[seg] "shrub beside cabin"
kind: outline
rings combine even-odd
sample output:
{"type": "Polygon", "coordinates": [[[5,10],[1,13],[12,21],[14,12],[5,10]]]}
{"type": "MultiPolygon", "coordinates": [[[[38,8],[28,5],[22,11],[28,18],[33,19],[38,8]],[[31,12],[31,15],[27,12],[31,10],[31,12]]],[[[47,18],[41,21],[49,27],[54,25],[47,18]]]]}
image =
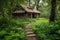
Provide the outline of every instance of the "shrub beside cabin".
{"type": "Polygon", "coordinates": [[[14,10],[14,12],[12,14],[13,17],[25,18],[39,18],[40,16],[40,12],[35,9],[31,8],[33,7],[28,7],[24,5],[21,5],[19,8],[19,9],[14,10]]]}

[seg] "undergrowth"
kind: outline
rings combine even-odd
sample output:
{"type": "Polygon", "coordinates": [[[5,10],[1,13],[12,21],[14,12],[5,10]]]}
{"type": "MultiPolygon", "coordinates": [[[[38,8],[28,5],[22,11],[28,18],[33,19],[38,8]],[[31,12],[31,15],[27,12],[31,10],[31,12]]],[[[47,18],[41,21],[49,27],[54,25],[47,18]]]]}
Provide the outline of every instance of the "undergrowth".
{"type": "Polygon", "coordinates": [[[19,20],[15,19],[9,19],[9,20],[6,18],[0,18],[0,40],[25,40],[26,38],[25,37],[25,33],[24,29],[27,23],[28,22],[23,23],[19,18],[19,20]]]}
{"type": "MultiPolygon", "coordinates": [[[[38,23],[37,19],[35,23],[34,21],[32,24],[32,29],[37,35],[40,39],[41,40],[60,40],[60,23],[59,22],[55,23],[50,23],[46,21],[40,21],[42,22],[39,21],[38,23]]],[[[43,19],[38,19],[41,20],[43,19]]],[[[46,19],[45,18],[45,20],[46,20],[46,19]]]]}

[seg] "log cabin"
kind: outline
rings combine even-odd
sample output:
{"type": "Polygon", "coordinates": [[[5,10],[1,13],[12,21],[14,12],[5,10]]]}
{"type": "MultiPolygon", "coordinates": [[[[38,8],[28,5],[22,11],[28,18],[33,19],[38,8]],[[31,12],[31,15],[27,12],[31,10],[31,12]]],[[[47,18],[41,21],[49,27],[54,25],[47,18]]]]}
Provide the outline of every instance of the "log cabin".
{"type": "Polygon", "coordinates": [[[19,9],[14,10],[12,14],[13,17],[25,18],[39,18],[40,16],[40,11],[37,10],[31,7],[25,6],[26,5],[21,5],[19,9]]]}

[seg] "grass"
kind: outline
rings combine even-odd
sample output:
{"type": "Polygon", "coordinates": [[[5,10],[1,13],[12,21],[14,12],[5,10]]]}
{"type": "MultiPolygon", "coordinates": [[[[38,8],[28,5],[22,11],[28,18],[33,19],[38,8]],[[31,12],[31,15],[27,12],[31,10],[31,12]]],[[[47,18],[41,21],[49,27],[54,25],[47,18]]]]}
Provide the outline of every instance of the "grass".
{"type": "Polygon", "coordinates": [[[43,18],[42,18],[35,19],[35,22],[32,22],[37,25],[37,24],[48,23],[49,23],[49,19],[43,18]]]}

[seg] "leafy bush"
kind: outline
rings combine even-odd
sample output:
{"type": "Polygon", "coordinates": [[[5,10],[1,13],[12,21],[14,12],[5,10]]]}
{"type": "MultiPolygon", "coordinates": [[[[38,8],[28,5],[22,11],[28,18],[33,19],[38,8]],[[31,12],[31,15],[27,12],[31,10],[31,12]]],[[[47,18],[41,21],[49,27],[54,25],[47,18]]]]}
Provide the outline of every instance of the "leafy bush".
{"type": "Polygon", "coordinates": [[[0,21],[0,40],[25,40],[25,33],[23,28],[25,27],[26,23],[24,23],[20,21],[13,19],[7,20],[9,19],[3,18],[1,18],[0,21]]]}
{"type": "Polygon", "coordinates": [[[1,30],[0,33],[0,40],[25,40],[25,33],[23,29],[19,29],[15,28],[15,29],[12,28],[8,30],[7,29],[5,30],[1,30]],[[11,29],[12,29],[12,30],[11,31],[11,29]]]}
{"type": "MultiPolygon", "coordinates": [[[[42,23],[38,24],[33,24],[32,27],[33,31],[37,34],[40,39],[41,40],[60,40],[60,25],[59,24],[55,24],[45,23],[42,23]]],[[[35,23],[35,22],[34,21],[34,23],[35,23]]]]}

